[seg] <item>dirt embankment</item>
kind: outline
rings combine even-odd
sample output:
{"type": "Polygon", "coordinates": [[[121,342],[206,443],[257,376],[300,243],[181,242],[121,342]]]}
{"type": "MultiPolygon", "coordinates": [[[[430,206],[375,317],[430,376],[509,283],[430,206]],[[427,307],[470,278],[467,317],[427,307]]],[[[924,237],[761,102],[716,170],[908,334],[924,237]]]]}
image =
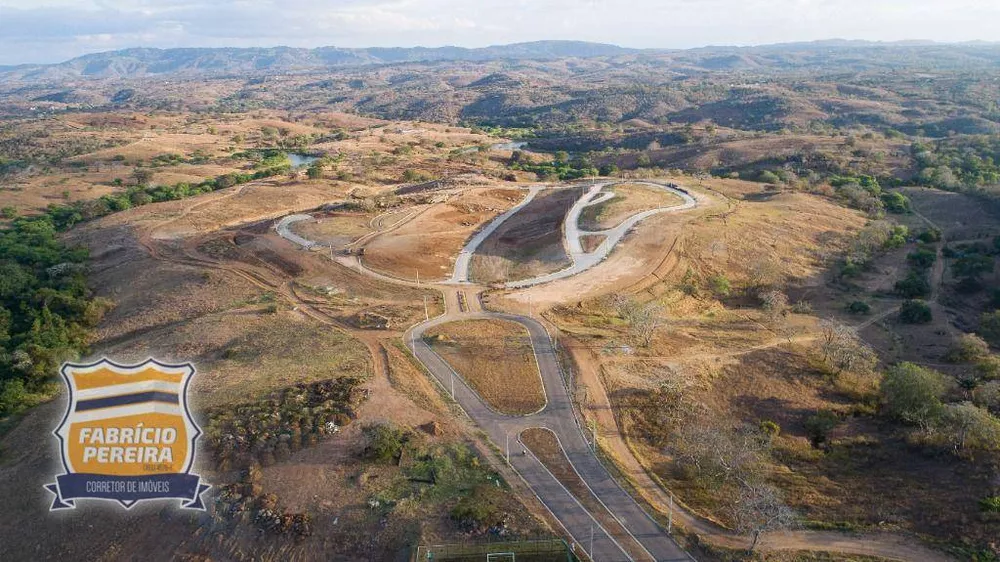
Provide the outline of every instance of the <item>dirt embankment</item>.
{"type": "Polygon", "coordinates": [[[481,283],[503,282],[530,278],[559,270],[569,266],[571,262],[564,247],[562,225],[566,214],[582,193],[580,189],[570,188],[543,192],[490,235],[479,248],[471,263],[472,278],[481,283]]]}

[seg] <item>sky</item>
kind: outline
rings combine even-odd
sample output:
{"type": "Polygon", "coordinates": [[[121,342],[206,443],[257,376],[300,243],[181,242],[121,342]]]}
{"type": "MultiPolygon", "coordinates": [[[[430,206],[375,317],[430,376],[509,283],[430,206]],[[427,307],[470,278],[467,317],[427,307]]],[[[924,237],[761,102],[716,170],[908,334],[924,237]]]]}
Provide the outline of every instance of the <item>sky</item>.
{"type": "Polygon", "coordinates": [[[566,39],[603,42],[638,48],[686,48],[710,45],[750,45],[835,38],[891,41],[917,39],[943,41],[1000,40],[1000,3],[996,0],[439,0],[0,0],[0,64],[59,62],[87,53],[134,47],[213,47],[284,46],[303,47],[434,46],[453,45],[472,47],[547,39],[566,39]]]}

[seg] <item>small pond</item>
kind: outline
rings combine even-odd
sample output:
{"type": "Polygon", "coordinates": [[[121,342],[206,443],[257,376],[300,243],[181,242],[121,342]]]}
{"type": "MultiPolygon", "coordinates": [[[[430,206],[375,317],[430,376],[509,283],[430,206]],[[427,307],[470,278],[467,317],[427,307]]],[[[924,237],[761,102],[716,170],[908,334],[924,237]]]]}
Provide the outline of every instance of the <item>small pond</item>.
{"type": "Polygon", "coordinates": [[[293,168],[299,168],[305,166],[307,166],[313,162],[319,160],[319,157],[298,153],[288,153],[287,155],[293,168]]]}

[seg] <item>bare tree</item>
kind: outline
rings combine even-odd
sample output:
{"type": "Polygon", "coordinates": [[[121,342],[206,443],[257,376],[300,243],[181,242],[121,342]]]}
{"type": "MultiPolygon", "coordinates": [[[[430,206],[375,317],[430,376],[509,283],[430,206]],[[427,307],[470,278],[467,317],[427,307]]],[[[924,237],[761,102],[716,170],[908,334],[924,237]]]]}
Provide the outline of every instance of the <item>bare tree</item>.
{"type": "Polygon", "coordinates": [[[734,430],[720,426],[705,418],[698,420],[690,420],[675,433],[673,441],[673,453],[678,462],[694,468],[698,474],[720,483],[730,481],[744,486],[757,480],[769,452],[770,439],[755,428],[745,427],[734,430]]]}
{"type": "Polygon", "coordinates": [[[778,320],[786,314],[788,306],[788,297],[781,291],[777,289],[769,289],[759,293],[759,298],[761,302],[762,309],[766,312],[769,320],[773,322],[778,320]]]}
{"type": "Polygon", "coordinates": [[[824,363],[834,369],[838,375],[843,372],[872,372],[877,365],[878,358],[872,349],[862,342],[854,329],[834,321],[825,320],[820,323],[822,334],[820,345],[824,363]]]}
{"type": "Polygon", "coordinates": [[[772,485],[756,482],[751,485],[742,486],[738,497],[732,506],[732,514],[736,532],[750,536],[751,540],[747,552],[752,553],[758,545],[762,536],[766,533],[786,529],[794,525],[796,520],[795,514],[783,501],[777,490],[772,485]]]}
{"type": "Polygon", "coordinates": [[[644,347],[648,347],[656,331],[662,324],[664,319],[662,307],[657,302],[642,303],[631,297],[617,293],[611,296],[612,305],[618,315],[627,325],[629,335],[639,341],[644,347]]]}
{"type": "Polygon", "coordinates": [[[779,265],[775,259],[769,256],[765,256],[752,262],[747,271],[747,292],[751,295],[759,295],[766,291],[782,284],[784,279],[779,265]]]}

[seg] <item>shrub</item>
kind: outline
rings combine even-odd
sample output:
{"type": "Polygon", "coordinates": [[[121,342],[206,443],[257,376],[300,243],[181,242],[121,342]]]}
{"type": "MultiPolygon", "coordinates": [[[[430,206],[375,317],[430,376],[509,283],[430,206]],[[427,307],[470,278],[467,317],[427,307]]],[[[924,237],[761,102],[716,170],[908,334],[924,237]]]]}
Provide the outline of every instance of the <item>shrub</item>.
{"type": "Polygon", "coordinates": [[[984,339],[992,345],[1000,345],[1000,310],[996,310],[990,313],[984,313],[980,318],[980,326],[978,332],[984,339]]]}
{"type": "Polygon", "coordinates": [[[990,351],[988,343],[980,337],[974,334],[964,334],[955,341],[945,358],[950,362],[957,363],[965,363],[977,361],[989,357],[990,351]]]}
{"type": "Polygon", "coordinates": [[[453,507],[450,513],[451,518],[458,523],[461,528],[468,530],[483,530],[493,527],[504,525],[505,514],[500,505],[502,498],[500,490],[487,484],[479,484],[469,494],[460,499],[458,503],[453,507]]]}
{"type": "Polygon", "coordinates": [[[365,449],[365,455],[374,461],[388,464],[397,462],[401,455],[406,436],[402,430],[388,423],[371,425],[364,430],[368,440],[368,444],[365,449]]]}
{"type": "Polygon", "coordinates": [[[895,282],[894,290],[899,296],[911,299],[929,296],[931,289],[930,283],[924,273],[911,272],[905,279],[895,282]]]}
{"type": "Polygon", "coordinates": [[[0,211],[0,216],[6,219],[12,219],[17,217],[18,213],[17,209],[12,206],[4,206],[0,211]]]}
{"type": "Polygon", "coordinates": [[[773,440],[775,438],[779,435],[781,430],[780,426],[776,422],[769,420],[763,420],[759,422],[759,427],[762,434],[773,440]]]}
{"type": "Polygon", "coordinates": [[[721,298],[728,297],[731,293],[731,284],[728,278],[721,274],[710,277],[708,281],[709,287],[716,296],[721,298]]]}
{"type": "Polygon", "coordinates": [[[910,264],[914,267],[923,270],[931,268],[936,260],[936,252],[924,248],[920,248],[915,251],[908,254],[907,259],[910,264]]]}
{"type": "Polygon", "coordinates": [[[919,240],[924,243],[935,243],[941,241],[942,237],[941,231],[935,228],[934,228],[923,231],[918,237],[918,241],[919,240]]]}
{"type": "Polygon", "coordinates": [[[924,301],[918,300],[907,300],[901,306],[899,314],[899,320],[904,323],[909,324],[924,324],[932,321],[932,312],[930,308],[924,301]]]}
{"type": "Polygon", "coordinates": [[[909,213],[910,211],[910,200],[902,194],[898,192],[888,192],[882,194],[881,198],[886,210],[892,213],[900,214],[909,213]]]}
{"type": "Polygon", "coordinates": [[[904,362],[890,368],[883,376],[880,386],[880,392],[885,413],[889,416],[907,423],[927,427],[940,413],[942,407],[941,398],[946,388],[944,376],[933,370],[924,368],[914,364],[904,362]]]}
{"type": "Polygon", "coordinates": [[[805,424],[806,433],[811,443],[814,448],[819,448],[828,440],[830,432],[841,422],[836,413],[830,410],[824,409],[811,416],[806,419],[805,424]]]}
{"type": "Polygon", "coordinates": [[[975,374],[980,380],[989,381],[1000,380],[1000,358],[989,356],[977,362],[975,366],[975,374]]]}
{"type": "Polygon", "coordinates": [[[1000,449],[1000,421],[986,410],[978,407],[971,403],[966,402],[959,404],[950,404],[944,407],[942,418],[942,425],[954,447],[955,451],[962,451],[967,449],[990,450],[1000,449]]]}
{"type": "Polygon", "coordinates": [[[847,305],[846,309],[849,313],[857,315],[867,315],[871,313],[871,308],[869,304],[863,301],[858,300],[852,302],[847,305]]]}
{"type": "Polygon", "coordinates": [[[981,511],[989,513],[1000,513],[1000,496],[991,496],[983,498],[979,501],[979,506],[981,511]]]}

